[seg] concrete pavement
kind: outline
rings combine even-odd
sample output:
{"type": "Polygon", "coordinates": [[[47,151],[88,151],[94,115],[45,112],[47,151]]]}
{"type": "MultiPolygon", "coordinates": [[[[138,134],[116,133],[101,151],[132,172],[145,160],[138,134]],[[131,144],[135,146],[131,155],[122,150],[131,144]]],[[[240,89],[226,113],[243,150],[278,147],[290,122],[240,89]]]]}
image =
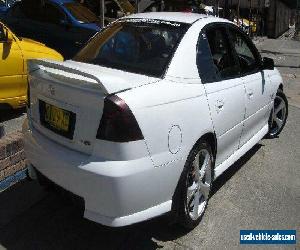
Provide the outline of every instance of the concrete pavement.
{"type": "Polygon", "coordinates": [[[273,58],[275,62],[275,65],[279,70],[282,75],[285,85],[284,90],[286,94],[290,104],[296,107],[300,107],[300,42],[288,39],[270,39],[264,38],[264,39],[256,41],[256,45],[259,50],[262,54],[262,56],[273,58]]]}

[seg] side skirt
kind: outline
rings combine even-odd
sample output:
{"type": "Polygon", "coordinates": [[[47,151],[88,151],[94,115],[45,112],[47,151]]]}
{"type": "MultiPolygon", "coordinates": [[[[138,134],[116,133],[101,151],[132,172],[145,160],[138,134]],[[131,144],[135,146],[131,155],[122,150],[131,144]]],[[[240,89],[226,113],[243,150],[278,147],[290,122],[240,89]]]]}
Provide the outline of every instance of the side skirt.
{"type": "Polygon", "coordinates": [[[215,179],[217,178],[227,169],[234,163],[239,159],[254,146],[267,134],[268,130],[268,124],[266,124],[263,128],[246,143],[240,148],[236,151],[227,159],[222,163],[215,168],[215,179]]]}

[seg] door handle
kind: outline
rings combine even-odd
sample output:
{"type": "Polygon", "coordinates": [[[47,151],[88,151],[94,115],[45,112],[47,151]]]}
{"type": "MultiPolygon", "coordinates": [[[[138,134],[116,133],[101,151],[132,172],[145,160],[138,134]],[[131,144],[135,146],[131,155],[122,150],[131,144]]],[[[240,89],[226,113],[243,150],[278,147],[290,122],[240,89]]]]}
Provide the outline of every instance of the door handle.
{"type": "Polygon", "coordinates": [[[218,100],[216,103],[216,109],[218,114],[221,110],[223,110],[224,105],[224,101],[222,100],[218,100]]]}
{"type": "Polygon", "coordinates": [[[254,95],[254,93],[253,89],[247,89],[247,95],[250,100],[254,95]]]}
{"type": "Polygon", "coordinates": [[[247,94],[249,99],[252,99],[254,95],[254,93],[252,92],[248,92],[247,94]]]}

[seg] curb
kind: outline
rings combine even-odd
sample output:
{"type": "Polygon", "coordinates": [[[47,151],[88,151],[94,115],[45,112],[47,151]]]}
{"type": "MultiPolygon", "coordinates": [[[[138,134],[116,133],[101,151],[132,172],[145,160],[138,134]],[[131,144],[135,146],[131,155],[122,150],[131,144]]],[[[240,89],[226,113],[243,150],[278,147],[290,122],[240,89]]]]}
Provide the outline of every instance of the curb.
{"type": "Polygon", "coordinates": [[[4,191],[5,190],[14,184],[26,178],[27,176],[27,169],[23,169],[23,170],[17,172],[1,181],[0,182],[0,192],[4,191]]]}
{"type": "Polygon", "coordinates": [[[23,136],[21,132],[15,132],[5,136],[0,139],[0,192],[16,182],[23,178],[26,171],[26,166],[24,149],[23,136]]]}

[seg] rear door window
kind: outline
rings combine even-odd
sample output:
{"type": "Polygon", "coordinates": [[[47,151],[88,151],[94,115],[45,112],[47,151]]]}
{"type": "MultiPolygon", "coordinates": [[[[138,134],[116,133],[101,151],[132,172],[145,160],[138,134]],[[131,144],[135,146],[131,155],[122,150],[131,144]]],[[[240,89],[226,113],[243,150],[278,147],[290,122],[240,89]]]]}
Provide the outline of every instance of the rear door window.
{"type": "Polygon", "coordinates": [[[197,47],[197,64],[198,70],[202,83],[207,83],[214,82],[219,80],[219,75],[218,68],[215,66],[210,49],[207,37],[205,33],[206,32],[201,32],[198,42],[197,47]]]}

